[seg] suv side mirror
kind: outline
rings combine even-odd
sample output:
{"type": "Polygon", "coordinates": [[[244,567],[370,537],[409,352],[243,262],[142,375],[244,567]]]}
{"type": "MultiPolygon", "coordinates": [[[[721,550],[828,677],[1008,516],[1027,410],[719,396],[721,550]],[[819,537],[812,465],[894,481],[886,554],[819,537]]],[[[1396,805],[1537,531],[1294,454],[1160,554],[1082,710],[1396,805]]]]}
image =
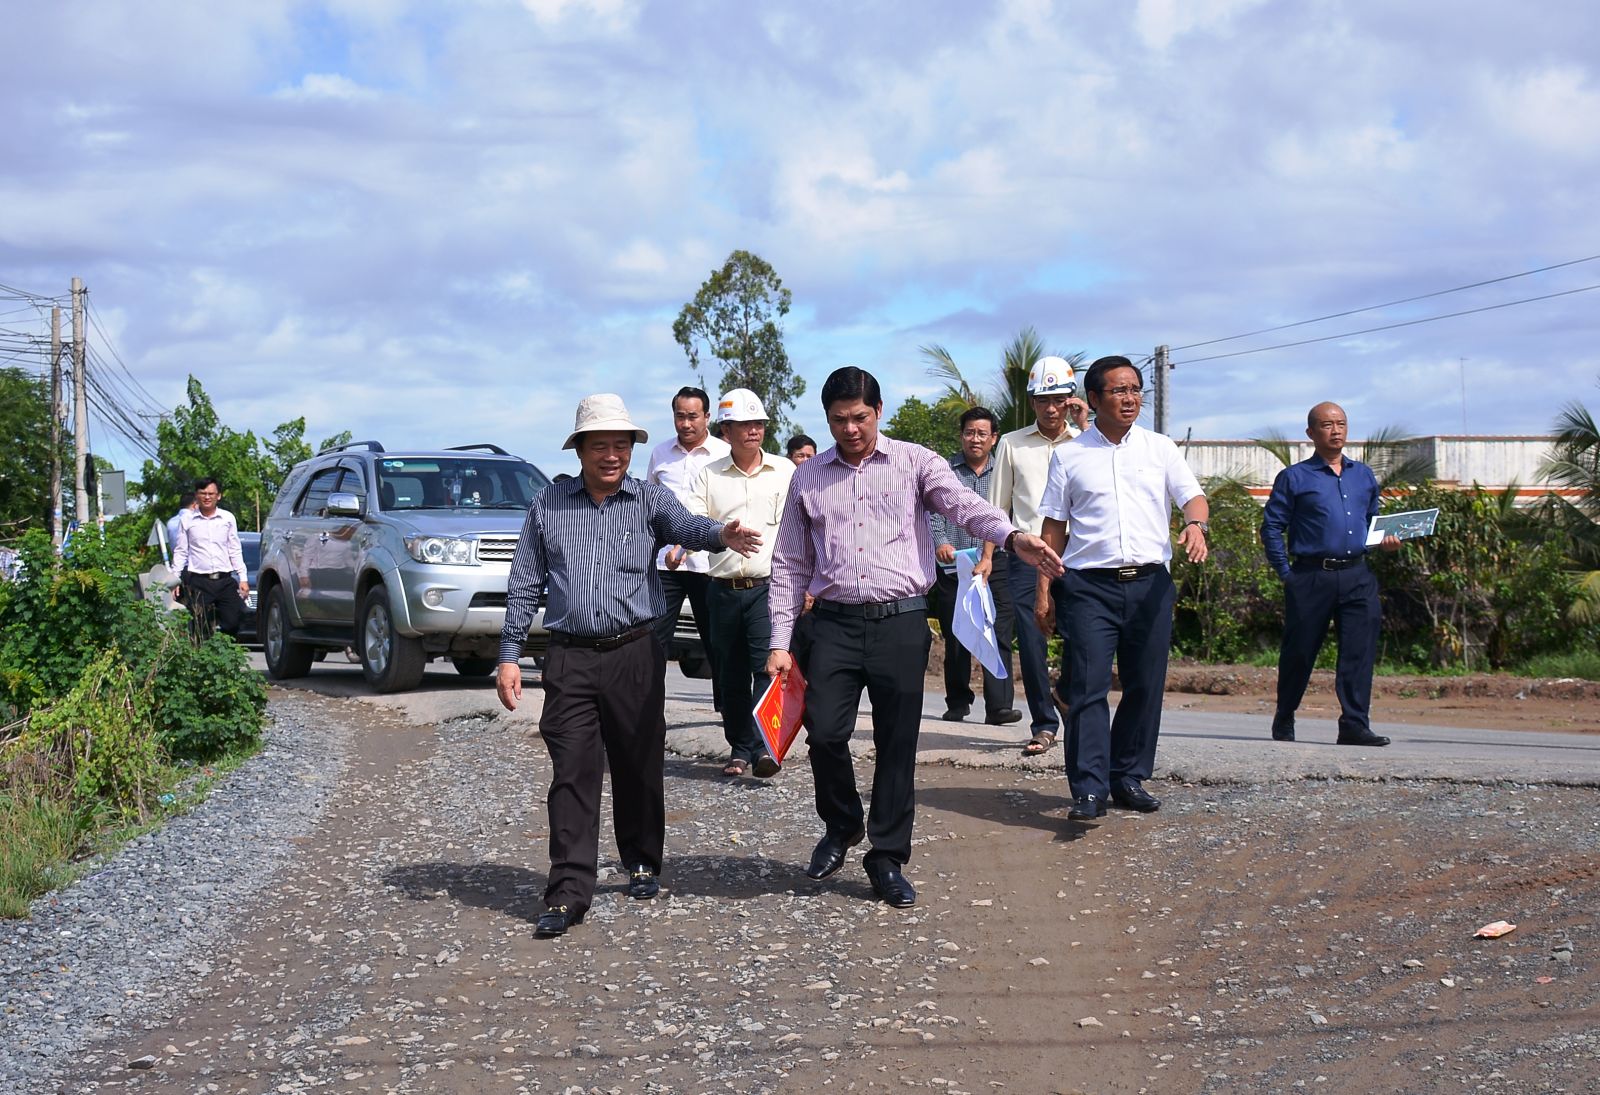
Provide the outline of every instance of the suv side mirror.
{"type": "Polygon", "coordinates": [[[341,492],[334,492],[328,496],[324,513],[330,517],[361,517],[363,508],[361,497],[353,493],[341,492]]]}

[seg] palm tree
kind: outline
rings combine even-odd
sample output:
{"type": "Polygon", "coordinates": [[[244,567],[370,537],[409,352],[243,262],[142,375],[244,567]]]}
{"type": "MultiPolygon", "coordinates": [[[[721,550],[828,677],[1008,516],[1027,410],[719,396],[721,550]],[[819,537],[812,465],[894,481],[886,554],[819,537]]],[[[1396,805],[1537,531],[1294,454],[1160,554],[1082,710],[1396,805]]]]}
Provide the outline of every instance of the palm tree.
{"type": "MultiPolygon", "coordinates": [[[[918,349],[929,365],[928,374],[946,383],[946,393],[938,406],[962,410],[981,404],[994,411],[1001,423],[1001,432],[1022,428],[1033,419],[1027,392],[1028,377],[1034,363],[1047,354],[1042,340],[1031,325],[1022,329],[1003,350],[997,382],[988,389],[975,385],[966,378],[952,356],[941,344],[929,344],[918,349]]],[[[1080,365],[1085,355],[1080,352],[1063,356],[1075,369],[1080,365]]]]}
{"type": "MultiPolygon", "coordinates": [[[[1361,460],[1372,468],[1381,491],[1402,486],[1424,485],[1432,479],[1435,471],[1432,459],[1413,444],[1415,438],[1404,429],[1394,426],[1383,426],[1375,431],[1363,442],[1361,460]]],[[[1286,468],[1293,462],[1293,442],[1274,427],[1251,439],[1255,445],[1269,452],[1286,468]]]]}
{"type": "Polygon", "coordinates": [[[1552,525],[1564,534],[1568,556],[1584,573],[1579,574],[1580,598],[1573,608],[1575,618],[1590,620],[1600,617],[1600,565],[1600,428],[1587,408],[1574,401],[1563,407],[1556,421],[1550,458],[1540,467],[1540,474],[1559,487],[1577,492],[1575,502],[1556,495],[1549,496],[1549,514],[1553,518],[1552,525]]]}

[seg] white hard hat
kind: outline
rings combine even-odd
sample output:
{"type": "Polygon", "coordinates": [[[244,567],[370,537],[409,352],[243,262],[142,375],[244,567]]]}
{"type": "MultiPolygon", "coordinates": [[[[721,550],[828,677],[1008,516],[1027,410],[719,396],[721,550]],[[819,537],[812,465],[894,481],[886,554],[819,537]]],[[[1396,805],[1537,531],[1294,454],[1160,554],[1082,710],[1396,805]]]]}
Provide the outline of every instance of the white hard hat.
{"type": "Polygon", "coordinates": [[[716,422],[740,422],[767,421],[768,417],[761,402],[754,392],[744,388],[734,388],[723,394],[719,402],[715,418],[716,422]]]}
{"type": "Polygon", "coordinates": [[[1078,385],[1073,367],[1063,358],[1051,355],[1039,358],[1032,367],[1029,375],[1027,388],[1029,395],[1077,395],[1078,385]]]}

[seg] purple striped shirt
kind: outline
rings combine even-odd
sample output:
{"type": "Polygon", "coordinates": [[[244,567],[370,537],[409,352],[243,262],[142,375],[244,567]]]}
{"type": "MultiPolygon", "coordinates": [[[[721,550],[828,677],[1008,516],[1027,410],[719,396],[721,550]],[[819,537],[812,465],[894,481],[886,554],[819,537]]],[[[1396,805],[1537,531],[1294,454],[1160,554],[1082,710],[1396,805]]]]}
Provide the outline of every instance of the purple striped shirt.
{"type": "Polygon", "coordinates": [[[979,539],[1002,545],[1014,528],[1002,512],[959,482],[948,460],[921,446],[879,435],[874,453],[855,468],[841,459],[835,446],[800,465],[794,473],[778,533],[769,592],[773,649],[787,649],[805,595],[846,603],[880,603],[925,594],[935,581],[936,568],[927,517],[931,509],[979,539]]]}

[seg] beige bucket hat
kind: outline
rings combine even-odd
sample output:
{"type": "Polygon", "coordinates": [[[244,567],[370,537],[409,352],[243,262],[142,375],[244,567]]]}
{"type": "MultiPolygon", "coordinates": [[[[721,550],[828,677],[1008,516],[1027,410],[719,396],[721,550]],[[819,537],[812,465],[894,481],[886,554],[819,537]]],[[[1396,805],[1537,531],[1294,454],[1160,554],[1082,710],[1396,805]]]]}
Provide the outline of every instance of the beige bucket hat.
{"type": "Polygon", "coordinates": [[[588,396],[579,402],[576,414],[574,430],[566,439],[562,449],[573,449],[580,434],[588,432],[611,431],[631,431],[635,442],[641,444],[648,441],[648,433],[633,423],[620,396],[608,392],[588,396]]]}

